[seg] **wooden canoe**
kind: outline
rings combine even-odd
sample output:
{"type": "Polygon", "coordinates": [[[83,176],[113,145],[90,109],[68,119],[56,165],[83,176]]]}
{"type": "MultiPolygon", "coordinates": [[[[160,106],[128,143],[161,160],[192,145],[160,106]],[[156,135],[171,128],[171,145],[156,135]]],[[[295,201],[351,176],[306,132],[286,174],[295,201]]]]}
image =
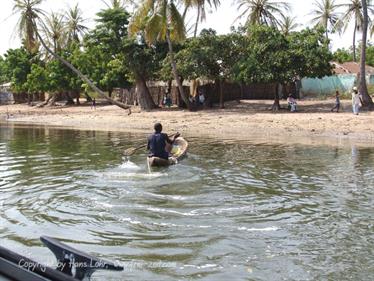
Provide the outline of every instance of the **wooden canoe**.
{"type": "Polygon", "coordinates": [[[184,138],[180,137],[178,137],[174,142],[172,146],[170,154],[172,154],[171,155],[168,160],[162,158],[156,157],[149,157],[147,158],[148,164],[150,167],[161,167],[176,164],[187,155],[188,143],[184,138]]]}

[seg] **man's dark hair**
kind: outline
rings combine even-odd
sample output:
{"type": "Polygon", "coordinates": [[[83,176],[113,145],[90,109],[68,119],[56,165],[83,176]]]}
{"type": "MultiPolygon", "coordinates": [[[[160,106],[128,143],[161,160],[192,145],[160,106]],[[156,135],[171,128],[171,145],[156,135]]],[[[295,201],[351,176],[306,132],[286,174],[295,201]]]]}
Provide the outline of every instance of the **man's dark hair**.
{"type": "Polygon", "coordinates": [[[157,123],[154,125],[154,129],[156,133],[160,133],[162,131],[162,127],[161,123],[157,123]]]}

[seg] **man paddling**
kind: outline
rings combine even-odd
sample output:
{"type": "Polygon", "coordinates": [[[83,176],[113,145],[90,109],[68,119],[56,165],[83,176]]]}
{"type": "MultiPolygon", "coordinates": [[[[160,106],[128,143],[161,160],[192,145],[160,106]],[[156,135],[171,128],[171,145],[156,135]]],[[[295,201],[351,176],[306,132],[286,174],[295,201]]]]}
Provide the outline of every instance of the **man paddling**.
{"type": "Polygon", "coordinates": [[[179,133],[176,133],[172,141],[167,134],[163,133],[162,132],[162,126],[160,123],[156,123],[154,126],[155,131],[148,139],[147,149],[149,150],[149,157],[156,157],[168,160],[169,154],[168,150],[167,152],[166,149],[166,144],[168,144],[172,145],[173,143],[180,135],[179,133]]]}

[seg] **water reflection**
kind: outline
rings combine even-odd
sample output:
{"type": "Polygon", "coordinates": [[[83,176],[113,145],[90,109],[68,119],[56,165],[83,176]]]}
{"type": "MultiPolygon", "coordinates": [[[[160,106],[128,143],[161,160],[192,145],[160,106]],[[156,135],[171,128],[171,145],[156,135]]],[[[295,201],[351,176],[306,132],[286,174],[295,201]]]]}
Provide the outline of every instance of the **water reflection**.
{"type": "Polygon", "coordinates": [[[277,145],[210,141],[205,143],[192,139],[189,157],[178,165],[148,174],[143,150],[126,161],[121,154],[124,149],[142,142],[145,136],[108,132],[78,131],[35,127],[29,128],[7,127],[0,128],[0,243],[22,253],[30,254],[39,261],[52,256],[39,242],[39,235],[48,235],[60,238],[78,248],[109,259],[116,259],[128,266],[123,273],[99,273],[96,280],[174,280],[182,278],[196,280],[269,280],[278,279],[297,280],[318,279],[345,280],[369,280],[374,268],[371,260],[373,249],[373,177],[374,149],[355,146],[340,147],[287,145],[277,145]]]}

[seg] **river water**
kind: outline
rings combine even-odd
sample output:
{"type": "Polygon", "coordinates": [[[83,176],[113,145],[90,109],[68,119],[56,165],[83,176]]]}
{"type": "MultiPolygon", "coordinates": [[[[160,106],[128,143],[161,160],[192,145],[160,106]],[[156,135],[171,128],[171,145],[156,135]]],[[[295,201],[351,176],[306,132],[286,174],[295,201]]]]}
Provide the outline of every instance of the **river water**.
{"type": "Polygon", "coordinates": [[[122,264],[126,269],[122,272],[97,272],[92,280],[372,280],[374,273],[374,148],[362,148],[352,145],[338,146],[323,146],[281,145],[226,142],[190,139],[189,156],[178,165],[148,172],[145,160],[145,151],[140,151],[129,159],[124,159],[120,153],[128,147],[141,144],[144,136],[110,132],[81,131],[36,127],[9,126],[1,125],[0,133],[0,244],[41,262],[52,264],[53,256],[38,238],[43,235],[56,237],[78,249],[122,264]]]}

